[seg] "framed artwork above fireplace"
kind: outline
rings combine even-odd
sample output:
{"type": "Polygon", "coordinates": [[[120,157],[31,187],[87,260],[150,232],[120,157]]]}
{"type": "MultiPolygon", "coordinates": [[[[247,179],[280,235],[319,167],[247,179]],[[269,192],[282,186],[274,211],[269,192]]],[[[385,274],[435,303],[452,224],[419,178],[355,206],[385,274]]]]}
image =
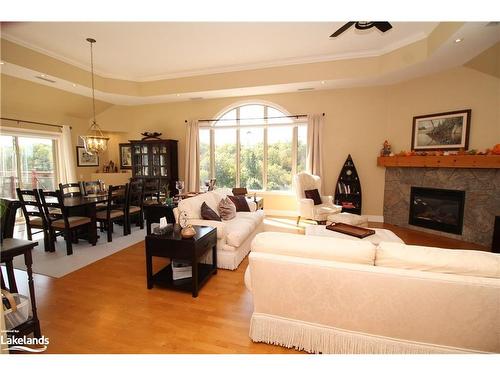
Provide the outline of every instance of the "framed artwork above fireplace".
{"type": "Polygon", "coordinates": [[[412,150],[416,151],[435,150],[453,150],[468,149],[471,115],[470,109],[440,113],[418,116],[413,117],[412,142],[412,150]]]}

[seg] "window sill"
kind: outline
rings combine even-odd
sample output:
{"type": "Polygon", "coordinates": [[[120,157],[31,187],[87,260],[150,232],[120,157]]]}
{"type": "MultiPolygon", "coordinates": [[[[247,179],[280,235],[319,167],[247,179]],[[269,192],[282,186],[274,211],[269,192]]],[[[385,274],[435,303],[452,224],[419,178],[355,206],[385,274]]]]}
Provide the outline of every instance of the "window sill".
{"type": "Polygon", "coordinates": [[[258,196],[291,196],[289,197],[295,196],[295,193],[292,191],[274,191],[254,190],[248,190],[248,195],[253,195],[254,193],[258,196]]]}

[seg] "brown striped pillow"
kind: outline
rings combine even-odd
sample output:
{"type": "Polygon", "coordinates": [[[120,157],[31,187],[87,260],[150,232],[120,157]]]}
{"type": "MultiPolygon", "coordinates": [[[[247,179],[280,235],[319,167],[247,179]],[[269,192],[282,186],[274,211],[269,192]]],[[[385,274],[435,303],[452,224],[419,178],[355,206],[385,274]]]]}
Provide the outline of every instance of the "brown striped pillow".
{"type": "Polygon", "coordinates": [[[224,220],[229,220],[233,219],[236,215],[236,207],[231,200],[227,197],[226,197],[219,202],[218,207],[219,214],[223,221],[224,220]]]}

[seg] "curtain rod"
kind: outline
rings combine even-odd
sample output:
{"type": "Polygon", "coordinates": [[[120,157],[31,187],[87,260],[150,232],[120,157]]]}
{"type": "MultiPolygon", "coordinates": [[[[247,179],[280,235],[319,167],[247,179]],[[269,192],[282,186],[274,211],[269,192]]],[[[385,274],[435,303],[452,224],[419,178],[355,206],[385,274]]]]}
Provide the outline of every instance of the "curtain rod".
{"type": "MultiPolygon", "coordinates": [[[[31,121],[18,119],[11,118],[7,118],[1,117],[0,120],[13,121],[19,123],[25,123],[41,125],[53,127],[63,128],[63,126],[61,125],[52,124],[40,122],[31,121]]],[[[70,128],[71,129],[72,129],[71,125],[70,128]]]]}
{"type": "MultiPolygon", "coordinates": [[[[241,118],[238,120],[265,120],[270,119],[289,118],[293,118],[306,117],[309,115],[303,114],[299,114],[297,115],[280,116],[270,117],[249,118],[241,118]]],[[[198,120],[198,122],[208,122],[227,121],[236,121],[236,119],[201,119],[203,120],[198,120]]],[[[185,119],[185,123],[189,122],[185,119]]],[[[325,116],[325,113],[322,113],[323,116],[325,116]]]]}

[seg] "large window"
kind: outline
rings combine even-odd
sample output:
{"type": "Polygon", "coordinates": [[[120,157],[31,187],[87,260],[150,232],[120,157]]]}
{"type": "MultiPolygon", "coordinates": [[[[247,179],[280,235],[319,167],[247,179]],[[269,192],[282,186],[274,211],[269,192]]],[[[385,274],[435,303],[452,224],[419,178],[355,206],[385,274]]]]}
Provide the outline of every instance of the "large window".
{"type": "Polygon", "coordinates": [[[33,189],[40,188],[50,190],[56,190],[57,181],[55,163],[56,140],[44,137],[7,135],[3,134],[0,137],[0,177],[1,181],[0,190],[0,196],[12,198],[16,198],[16,188],[27,189],[33,189]]]}
{"type": "Polygon", "coordinates": [[[281,111],[268,105],[256,104],[249,104],[234,108],[226,112],[212,123],[201,123],[199,135],[200,145],[200,183],[202,187],[208,178],[216,178],[217,187],[245,187],[250,190],[287,191],[292,190],[292,175],[305,169],[307,140],[307,125],[303,118],[296,119],[288,116],[281,111]]]}

